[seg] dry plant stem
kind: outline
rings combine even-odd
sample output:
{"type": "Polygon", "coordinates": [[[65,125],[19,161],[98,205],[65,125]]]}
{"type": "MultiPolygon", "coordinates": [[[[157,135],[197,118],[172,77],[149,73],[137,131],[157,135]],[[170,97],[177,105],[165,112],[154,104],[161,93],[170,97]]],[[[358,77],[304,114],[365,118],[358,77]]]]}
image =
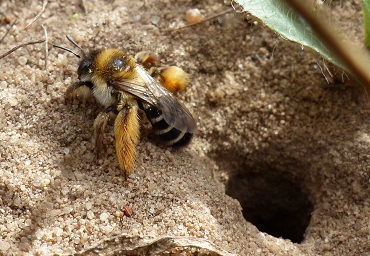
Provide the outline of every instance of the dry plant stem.
{"type": "Polygon", "coordinates": [[[83,0],[81,0],[81,6],[85,14],[87,14],[87,9],[86,8],[85,1],[83,0]]]}
{"type": "Polygon", "coordinates": [[[41,43],[45,41],[45,39],[43,39],[41,40],[29,42],[24,43],[19,45],[4,53],[5,54],[0,55],[0,59],[4,58],[5,57],[18,49],[25,46],[35,44],[41,43]]]}
{"type": "Polygon", "coordinates": [[[43,31],[44,29],[45,37],[45,68],[44,66],[45,70],[47,69],[48,59],[48,35],[46,27],[43,25],[42,24],[43,31]]]}
{"type": "Polygon", "coordinates": [[[11,25],[10,27],[5,34],[0,40],[0,44],[8,34],[12,28],[15,24],[17,20],[15,20],[11,25]]]}
{"type": "Polygon", "coordinates": [[[188,237],[163,237],[156,239],[148,239],[146,240],[136,236],[120,235],[121,236],[116,236],[106,240],[90,248],[80,252],[74,255],[91,255],[95,253],[99,253],[103,255],[160,255],[168,251],[173,251],[175,248],[180,250],[182,248],[196,248],[204,250],[211,255],[224,256],[236,256],[221,249],[209,242],[203,239],[188,237]]]}
{"type": "Polygon", "coordinates": [[[24,29],[26,29],[34,23],[42,14],[45,11],[48,1],[46,0],[43,1],[42,9],[31,22],[27,25],[26,25],[24,29]]]}
{"type": "Polygon", "coordinates": [[[323,42],[325,46],[329,48],[341,61],[346,68],[364,85],[367,92],[370,91],[370,73],[368,72],[368,68],[370,64],[370,57],[365,53],[363,48],[361,45],[355,46],[352,44],[350,45],[346,42],[351,40],[344,41],[342,37],[337,35],[334,28],[332,29],[329,22],[323,20],[323,17],[318,18],[311,10],[311,7],[309,3],[298,0],[285,0],[299,15],[301,15],[310,26],[314,32],[318,35],[323,42]]]}

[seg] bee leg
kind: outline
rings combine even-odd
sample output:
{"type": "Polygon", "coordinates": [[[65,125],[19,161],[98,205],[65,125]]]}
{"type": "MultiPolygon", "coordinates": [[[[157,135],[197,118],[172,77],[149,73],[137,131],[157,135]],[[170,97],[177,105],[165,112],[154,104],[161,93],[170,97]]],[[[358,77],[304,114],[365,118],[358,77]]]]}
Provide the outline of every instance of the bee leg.
{"type": "Polygon", "coordinates": [[[138,143],[140,136],[139,125],[138,106],[135,100],[131,100],[123,104],[118,107],[118,114],[115,120],[114,127],[115,136],[116,142],[116,151],[119,162],[120,168],[124,171],[125,179],[127,179],[133,168],[137,153],[136,150],[136,146],[138,143]]]}
{"type": "Polygon", "coordinates": [[[116,113],[117,115],[117,110],[115,106],[110,106],[103,111],[99,113],[94,122],[94,130],[95,138],[96,158],[97,160],[100,159],[101,152],[103,144],[104,136],[105,129],[110,117],[111,112],[112,113],[116,113]]]}
{"type": "Polygon", "coordinates": [[[136,54],[134,58],[137,63],[141,64],[144,68],[148,69],[158,64],[158,56],[154,53],[153,52],[141,51],[136,54]]]}
{"type": "Polygon", "coordinates": [[[169,66],[167,67],[163,67],[154,69],[154,70],[150,69],[149,71],[150,75],[160,82],[164,87],[172,93],[175,94],[182,91],[188,86],[189,82],[189,75],[182,69],[176,66],[169,66]]]}
{"type": "Polygon", "coordinates": [[[148,72],[150,75],[158,80],[160,73],[159,69],[156,67],[151,67],[148,71],[148,72]]]}
{"type": "Polygon", "coordinates": [[[84,81],[81,81],[77,82],[68,87],[65,94],[66,101],[67,101],[71,100],[74,96],[79,95],[80,95],[85,99],[87,99],[91,94],[90,92],[93,86],[94,85],[90,82],[84,81]]]}

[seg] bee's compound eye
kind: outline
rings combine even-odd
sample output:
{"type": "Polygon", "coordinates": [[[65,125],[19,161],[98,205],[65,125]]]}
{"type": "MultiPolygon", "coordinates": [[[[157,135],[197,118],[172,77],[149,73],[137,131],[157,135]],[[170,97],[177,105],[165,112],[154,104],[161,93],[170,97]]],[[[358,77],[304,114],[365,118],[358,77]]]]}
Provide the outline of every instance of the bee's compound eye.
{"type": "Polygon", "coordinates": [[[90,53],[83,59],[81,61],[79,64],[78,71],[77,69],[79,79],[81,79],[86,80],[90,78],[94,71],[95,70],[96,70],[99,68],[97,64],[96,66],[96,61],[98,56],[101,52],[101,50],[95,50],[97,51],[93,51],[90,53]]]}
{"type": "Polygon", "coordinates": [[[78,75],[81,76],[92,72],[89,72],[90,68],[90,67],[92,63],[91,59],[87,59],[80,63],[79,67],[78,68],[78,75]]]}
{"type": "Polygon", "coordinates": [[[113,68],[116,69],[120,69],[126,65],[126,61],[124,59],[120,58],[115,58],[112,63],[113,68]]]}

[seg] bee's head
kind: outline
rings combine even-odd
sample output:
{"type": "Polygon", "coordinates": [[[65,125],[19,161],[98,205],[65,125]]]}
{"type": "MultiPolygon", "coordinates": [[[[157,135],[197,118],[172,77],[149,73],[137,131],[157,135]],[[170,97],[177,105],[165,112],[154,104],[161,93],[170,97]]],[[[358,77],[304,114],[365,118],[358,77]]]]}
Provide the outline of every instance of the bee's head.
{"type": "MultiPolygon", "coordinates": [[[[80,46],[70,38],[67,35],[67,39],[78,48],[81,52],[82,56],[82,60],[79,64],[78,70],[77,70],[79,79],[82,81],[89,81],[93,80],[100,79],[107,81],[120,77],[121,78],[126,78],[130,75],[130,71],[135,67],[135,63],[134,59],[126,54],[122,50],[112,49],[96,50],[86,54],[80,46]]],[[[54,47],[59,48],[72,53],[77,57],[81,59],[81,56],[69,49],[65,47],[54,45],[54,47]]]]}
{"type": "Polygon", "coordinates": [[[90,53],[84,58],[82,59],[80,63],[77,71],[78,75],[78,78],[81,80],[89,80],[89,79],[93,74],[93,72],[95,68],[95,64],[97,57],[101,51],[102,50],[98,50],[90,53]]]}

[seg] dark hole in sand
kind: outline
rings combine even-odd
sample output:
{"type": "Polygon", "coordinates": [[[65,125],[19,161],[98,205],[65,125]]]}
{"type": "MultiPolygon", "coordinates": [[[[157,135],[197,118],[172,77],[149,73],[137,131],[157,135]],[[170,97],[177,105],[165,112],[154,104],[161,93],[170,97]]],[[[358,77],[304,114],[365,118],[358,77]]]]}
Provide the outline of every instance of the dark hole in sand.
{"type": "Polygon", "coordinates": [[[286,178],[277,175],[277,171],[269,171],[254,173],[249,172],[232,176],[226,186],[226,193],[239,201],[243,209],[243,214],[245,219],[253,224],[261,231],[269,234],[275,237],[281,237],[285,239],[290,239],[292,242],[299,243],[303,241],[305,231],[309,223],[313,207],[306,194],[301,191],[300,186],[286,178]]]}

